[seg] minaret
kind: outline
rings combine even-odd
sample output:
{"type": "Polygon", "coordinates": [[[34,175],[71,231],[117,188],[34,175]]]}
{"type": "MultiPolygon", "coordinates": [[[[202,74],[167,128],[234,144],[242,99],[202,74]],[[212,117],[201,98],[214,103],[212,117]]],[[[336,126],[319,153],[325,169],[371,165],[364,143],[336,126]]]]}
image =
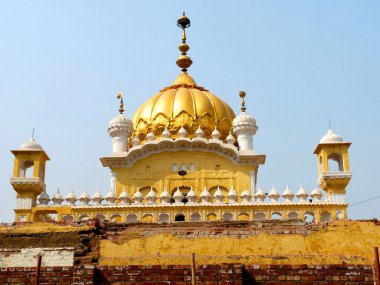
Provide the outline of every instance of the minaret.
{"type": "Polygon", "coordinates": [[[20,222],[31,221],[32,217],[31,212],[32,207],[36,206],[37,196],[42,194],[45,191],[46,187],[44,180],[45,176],[45,169],[46,161],[50,160],[50,159],[41,146],[35,140],[32,134],[32,138],[27,142],[21,145],[19,149],[11,151],[15,157],[14,164],[13,176],[10,180],[10,183],[16,192],[17,192],[15,213],[16,213],[15,221],[20,222]]]}
{"type": "Polygon", "coordinates": [[[133,124],[131,120],[125,117],[124,112],[123,98],[121,93],[116,96],[120,101],[119,115],[115,117],[109,122],[108,131],[109,134],[112,138],[113,146],[113,153],[118,153],[127,151],[127,140],[131,135],[133,128],[133,124]]]}
{"type": "Polygon", "coordinates": [[[318,164],[318,182],[321,188],[326,191],[326,201],[335,204],[346,204],[345,198],[346,188],[352,176],[349,166],[349,162],[348,149],[352,143],[348,142],[344,142],[343,138],[335,133],[330,129],[329,129],[326,135],[322,137],[314,152],[317,156],[318,164]]]}
{"type": "Polygon", "coordinates": [[[244,99],[246,95],[245,91],[240,91],[239,95],[242,99],[241,114],[234,118],[233,123],[233,132],[237,137],[240,152],[241,151],[249,151],[253,152],[253,135],[255,135],[258,128],[256,124],[256,120],[251,116],[246,113],[245,101],[244,99]]]}

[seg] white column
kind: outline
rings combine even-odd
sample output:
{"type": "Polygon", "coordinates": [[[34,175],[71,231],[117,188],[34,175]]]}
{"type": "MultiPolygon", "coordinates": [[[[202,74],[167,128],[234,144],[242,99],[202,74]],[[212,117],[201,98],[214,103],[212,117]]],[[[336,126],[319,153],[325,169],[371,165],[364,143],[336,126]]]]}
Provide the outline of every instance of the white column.
{"type": "Polygon", "coordinates": [[[16,209],[31,209],[34,205],[35,204],[33,200],[35,199],[31,198],[21,198],[21,197],[16,199],[16,209]]]}
{"type": "Polygon", "coordinates": [[[237,140],[239,145],[240,150],[253,150],[253,138],[251,134],[241,134],[237,136],[237,140]]]}
{"type": "Polygon", "coordinates": [[[111,172],[110,183],[110,190],[111,188],[113,192],[116,193],[116,176],[117,176],[115,172],[111,172]]]}
{"type": "Polygon", "coordinates": [[[252,198],[252,202],[255,202],[255,200],[254,196],[256,192],[256,171],[254,170],[252,170],[249,172],[250,176],[250,185],[252,198]]]}
{"type": "Polygon", "coordinates": [[[127,151],[127,138],[124,136],[117,136],[113,138],[113,152],[123,152],[127,151]]]}

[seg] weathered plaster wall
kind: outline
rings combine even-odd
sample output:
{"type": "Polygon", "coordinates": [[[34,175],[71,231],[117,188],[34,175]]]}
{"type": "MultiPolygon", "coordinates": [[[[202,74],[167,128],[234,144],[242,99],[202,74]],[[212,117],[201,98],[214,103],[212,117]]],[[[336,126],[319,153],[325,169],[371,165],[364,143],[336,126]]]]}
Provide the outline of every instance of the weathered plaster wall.
{"type": "Polygon", "coordinates": [[[2,227],[0,229],[0,267],[25,267],[36,266],[37,260],[36,255],[42,255],[42,266],[73,266],[75,258],[82,260],[86,263],[94,257],[91,249],[95,248],[95,260],[97,257],[97,242],[96,238],[92,241],[94,234],[90,227],[86,226],[80,226],[60,225],[44,223],[31,224],[2,227]],[[96,244],[92,247],[92,242],[96,244]]]}
{"type": "Polygon", "coordinates": [[[37,260],[36,255],[42,255],[42,266],[73,266],[74,260],[74,248],[23,248],[21,249],[0,249],[0,267],[29,267],[36,266],[37,260]]]}
{"type": "Polygon", "coordinates": [[[273,225],[265,230],[260,230],[260,224],[233,229],[223,228],[218,232],[206,228],[188,229],[188,238],[183,232],[175,228],[171,231],[152,228],[146,232],[146,237],[140,235],[144,232],[141,228],[138,232],[128,231],[120,232],[100,241],[100,252],[99,265],[145,264],[189,264],[191,252],[195,253],[198,264],[220,264],[224,263],[263,264],[340,264],[344,262],[351,264],[373,264],[373,246],[379,246],[380,236],[380,226],[371,221],[362,222],[358,221],[343,221],[333,223],[327,226],[312,227],[311,230],[305,230],[305,226],[294,227],[290,222],[286,231],[286,224],[273,225]],[[282,231],[278,231],[282,226],[282,231]]]}

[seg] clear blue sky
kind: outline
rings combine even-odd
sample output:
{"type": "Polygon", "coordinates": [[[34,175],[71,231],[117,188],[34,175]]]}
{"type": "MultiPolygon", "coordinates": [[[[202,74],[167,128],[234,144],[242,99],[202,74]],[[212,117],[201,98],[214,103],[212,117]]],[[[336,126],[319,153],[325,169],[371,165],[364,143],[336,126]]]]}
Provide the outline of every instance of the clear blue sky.
{"type": "MultiPolygon", "coordinates": [[[[259,182],[266,191],[274,184],[281,193],[288,183],[295,193],[302,183],[309,192],[317,185],[317,165],[313,150],[328,128],[328,119],[331,119],[334,131],[353,143],[350,149],[350,160],[353,178],[347,190],[347,199],[350,204],[380,195],[378,179],[380,135],[379,88],[380,60],[380,1],[118,1],[1,1],[0,6],[0,111],[1,115],[0,174],[0,221],[12,221],[15,202],[15,193],[9,183],[14,160],[10,151],[29,139],[34,126],[36,140],[43,146],[52,160],[47,165],[46,181],[48,194],[54,194],[58,187],[65,196],[72,186],[78,196],[86,186],[91,195],[98,187],[106,194],[109,184],[109,171],[101,166],[99,157],[110,154],[112,146],[106,130],[108,122],[117,112],[116,94],[120,91],[125,92],[126,114],[131,117],[140,104],[174,80],[179,73],[175,61],[179,54],[177,48],[182,34],[176,24],[177,17],[185,10],[193,24],[188,31],[189,54],[194,62],[189,71],[199,85],[204,86],[230,104],[237,114],[239,110],[238,91],[246,90],[248,112],[255,117],[260,128],[254,139],[255,151],[267,155],[267,163],[260,169],[259,182]]],[[[380,217],[380,199],[348,209],[350,219],[380,217]]]]}

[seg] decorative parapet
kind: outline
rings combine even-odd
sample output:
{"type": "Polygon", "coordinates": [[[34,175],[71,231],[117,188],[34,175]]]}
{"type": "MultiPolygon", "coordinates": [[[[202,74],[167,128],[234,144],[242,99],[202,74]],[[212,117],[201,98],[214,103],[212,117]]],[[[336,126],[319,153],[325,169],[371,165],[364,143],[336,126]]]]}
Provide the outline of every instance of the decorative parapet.
{"type": "Polygon", "coordinates": [[[216,139],[192,138],[193,139],[182,137],[176,139],[166,138],[159,140],[148,141],[143,144],[136,145],[130,148],[127,152],[119,153],[110,157],[104,157],[100,159],[104,167],[120,167],[125,166],[129,167],[139,160],[150,155],[167,151],[179,151],[183,150],[188,151],[194,151],[209,152],[224,156],[236,164],[247,164],[252,165],[265,163],[265,155],[256,155],[251,151],[244,151],[240,152],[236,146],[216,139]]]}
{"type": "MultiPolygon", "coordinates": [[[[252,202],[250,191],[243,190],[239,200],[235,189],[231,189],[228,195],[226,196],[220,192],[216,191],[214,195],[211,195],[206,187],[198,197],[192,190],[191,205],[201,206],[204,205],[269,205],[301,205],[324,204],[346,204],[344,201],[332,200],[327,197],[323,202],[322,197],[322,191],[318,189],[314,189],[309,195],[302,186],[297,195],[298,199],[294,200],[295,196],[288,187],[284,190],[283,194],[279,194],[277,190],[273,187],[269,193],[265,193],[261,187],[255,194],[255,198],[252,202]],[[308,201],[307,197],[311,197],[308,201]]],[[[98,190],[91,199],[86,193],[86,203],[82,203],[71,190],[66,199],[67,206],[80,207],[108,207],[113,206],[120,207],[153,206],[151,207],[166,205],[164,206],[177,205],[186,206],[189,201],[187,196],[182,194],[178,188],[172,195],[166,190],[159,195],[153,189],[145,196],[139,191],[131,195],[124,191],[117,198],[114,193],[112,203],[109,203],[98,190]],[[75,200],[70,198],[75,196],[75,200]]],[[[54,202],[42,203],[46,206],[60,206],[64,199],[54,202]]],[[[49,197],[45,192],[39,197],[39,201],[46,196],[49,197]]],[[[57,196],[59,193],[58,191],[53,197],[57,196]]],[[[108,193],[106,197],[110,195],[108,193]]]]}

